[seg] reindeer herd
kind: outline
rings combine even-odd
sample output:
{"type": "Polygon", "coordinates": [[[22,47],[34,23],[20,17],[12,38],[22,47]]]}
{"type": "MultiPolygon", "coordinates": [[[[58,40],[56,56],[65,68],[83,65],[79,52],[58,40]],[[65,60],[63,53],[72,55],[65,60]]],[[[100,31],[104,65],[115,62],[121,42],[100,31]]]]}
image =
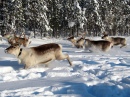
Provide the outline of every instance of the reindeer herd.
{"type": "MultiPolygon", "coordinates": [[[[63,54],[62,50],[62,46],[59,44],[54,43],[44,44],[39,46],[33,47],[28,48],[28,45],[32,42],[29,40],[29,36],[28,39],[24,33],[24,37],[19,36],[19,37],[15,34],[5,34],[3,37],[7,39],[7,40],[10,45],[9,47],[5,49],[5,53],[11,54],[16,56],[18,58],[18,62],[24,64],[24,69],[28,69],[29,68],[38,66],[40,64],[45,64],[45,66],[48,66],[49,63],[54,60],[62,60],[67,59],[71,67],[72,65],[68,54],[63,54]],[[24,47],[21,47],[22,46],[24,47]]],[[[90,50],[88,51],[93,51],[92,48],[95,48],[100,50],[104,52],[106,52],[110,50],[114,45],[121,45],[121,49],[124,46],[126,46],[126,40],[125,38],[117,37],[109,37],[109,36],[105,34],[105,35],[101,37],[103,39],[99,40],[93,40],[87,39],[84,37],[78,38],[80,39],[76,39],[73,36],[66,39],[71,42],[73,46],[77,48],[82,48],[90,50]]]]}
{"type": "Polygon", "coordinates": [[[38,46],[34,47],[26,48],[31,42],[30,42],[28,37],[27,39],[25,35],[24,34],[24,38],[19,37],[14,34],[13,35],[11,34],[5,34],[4,36],[7,40],[10,45],[9,47],[5,49],[5,53],[11,54],[17,57],[18,58],[18,62],[24,64],[24,69],[29,69],[27,68],[35,67],[40,64],[45,64],[45,66],[48,66],[49,63],[54,60],[62,60],[67,59],[70,65],[71,67],[72,65],[72,63],[71,62],[68,54],[63,54],[62,50],[62,46],[59,44],[53,43],[45,44],[38,46]],[[22,49],[21,45],[24,46],[22,49]]]}
{"type": "Polygon", "coordinates": [[[26,47],[32,42],[30,41],[29,40],[29,36],[28,39],[24,33],[24,37],[22,37],[20,36],[22,35],[18,36],[14,33],[14,34],[7,33],[6,35],[5,33],[3,37],[7,39],[7,40],[10,45],[16,45],[14,44],[24,45],[22,46],[26,47]]]}
{"type": "Polygon", "coordinates": [[[109,34],[104,34],[101,38],[100,40],[95,40],[87,39],[82,37],[78,39],[77,39],[74,37],[73,36],[68,38],[67,40],[71,42],[73,46],[73,47],[82,48],[86,49],[92,52],[93,52],[94,49],[99,50],[105,52],[109,51],[113,46],[117,45],[121,45],[120,49],[121,48],[125,46],[126,46],[126,39],[121,37],[111,37],[107,35],[109,34]]]}

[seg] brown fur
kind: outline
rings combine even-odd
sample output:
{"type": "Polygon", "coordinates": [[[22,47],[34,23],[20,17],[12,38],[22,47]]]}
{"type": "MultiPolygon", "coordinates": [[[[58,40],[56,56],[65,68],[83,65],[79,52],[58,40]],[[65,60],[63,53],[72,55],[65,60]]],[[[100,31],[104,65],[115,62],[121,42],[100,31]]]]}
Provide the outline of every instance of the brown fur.
{"type": "Polygon", "coordinates": [[[108,41],[102,40],[93,40],[85,39],[85,44],[84,42],[85,48],[97,47],[96,48],[101,50],[102,51],[107,52],[105,51],[109,51],[112,46],[112,43],[108,41]]]}
{"type": "Polygon", "coordinates": [[[58,44],[50,43],[51,44],[41,45],[36,47],[32,47],[32,48],[36,53],[40,55],[40,54],[44,54],[45,53],[53,50],[54,51],[61,48],[60,47],[58,44]]]}
{"type": "Polygon", "coordinates": [[[23,47],[27,47],[29,41],[30,40],[26,38],[24,34],[24,38],[18,37],[15,35],[14,34],[14,38],[15,42],[19,44],[25,46],[23,47]]]}
{"type": "Polygon", "coordinates": [[[76,47],[79,48],[83,48],[83,46],[85,39],[81,37],[81,38],[76,41],[76,47]]]}
{"type": "Polygon", "coordinates": [[[15,40],[14,39],[10,39],[9,38],[8,43],[12,45],[15,44],[15,40]]]}
{"type": "Polygon", "coordinates": [[[72,36],[67,39],[68,40],[74,39],[74,36],[72,36]]]}
{"type": "Polygon", "coordinates": [[[14,35],[10,33],[6,33],[2,36],[7,39],[8,43],[12,45],[15,43],[14,36],[14,35]]]}
{"type": "Polygon", "coordinates": [[[73,36],[71,37],[70,37],[66,40],[69,40],[73,45],[74,46],[78,48],[83,48],[84,41],[84,37],[83,39],[82,37],[76,40],[76,38],[75,40],[73,36]]]}
{"type": "Polygon", "coordinates": [[[78,44],[81,40],[83,40],[85,39],[81,37],[81,39],[80,37],[77,41],[78,44]]]}
{"type": "Polygon", "coordinates": [[[26,69],[29,68],[37,66],[39,64],[43,63],[47,66],[51,61],[56,60],[62,60],[67,59],[71,67],[72,65],[72,64],[68,55],[69,54],[63,54],[62,51],[62,46],[58,44],[52,43],[48,44],[44,44],[36,47],[26,48],[20,48],[20,46],[18,45],[12,45],[6,49],[5,48],[5,52],[7,52],[7,53],[15,55],[19,60],[19,62],[25,64],[24,68],[26,69]]]}
{"type": "Polygon", "coordinates": [[[126,46],[126,39],[125,38],[117,37],[110,37],[106,34],[107,35],[102,36],[102,39],[104,39],[113,43],[113,45],[121,45],[120,49],[121,48],[123,48],[121,47],[126,46]]]}
{"type": "MultiPolygon", "coordinates": [[[[22,38],[15,35],[17,34],[12,34],[8,33],[3,36],[7,39],[7,40],[9,44],[14,45],[15,44],[24,45],[22,46],[27,47],[29,40],[29,38],[26,38],[24,34],[24,38],[22,38]]],[[[29,44],[30,44],[30,43],[29,42],[29,44]]]]}

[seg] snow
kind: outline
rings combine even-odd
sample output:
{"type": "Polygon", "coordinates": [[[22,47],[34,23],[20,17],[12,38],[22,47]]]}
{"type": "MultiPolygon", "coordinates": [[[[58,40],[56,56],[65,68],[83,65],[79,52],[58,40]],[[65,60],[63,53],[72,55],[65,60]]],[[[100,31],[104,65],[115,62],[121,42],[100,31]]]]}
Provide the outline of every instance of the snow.
{"type": "MultiPolygon", "coordinates": [[[[0,43],[0,97],[5,97],[10,96],[8,97],[20,96],[35,97],[33,96],[39,97],[43,97],[47,96],[52,97],[129,97],[130,93],[130,44],[129,46],[130,41],[130,37],[127,37],[127,47],[121,48],[118,46],[113,47],[109,52],[91,52],[91,53],[82,49],[78,49],[74,47],[72,47],[71,43],[65,39],[46,39],[48,38],[40,39],[31,39],[32,43],[28,46],[36,46],[42,44],[55,42],[61,44],[63,47],[63,53],[65,53],[69,54],[71,60],[74,66],[70,67],[68,62],[65,60],[58,61],[58,60],[55,61],[50,64],[49,67],[44,67],[44,65],[29,69],[25,70],[24,71],[23,66],[22,64],[18,64],[16,57],[12,55],[4,53],[4,49],[8,47],[7,41],[3,40],[0,43]]],[[[91,39],[97,40],[101,38],[97,37],[91,37],[91,39]]]]}
{"type": "Polygon", "coordinates": [[[82,12],[81,8],[77,0],[75,0],[74,4],[79,10],[80,15],[82,12]]]}
{"type": "Polygon", "coordinates": [[[75,22],[69,22],[68,25],[69,28],[73,27],[75,24],[75,22]]]}

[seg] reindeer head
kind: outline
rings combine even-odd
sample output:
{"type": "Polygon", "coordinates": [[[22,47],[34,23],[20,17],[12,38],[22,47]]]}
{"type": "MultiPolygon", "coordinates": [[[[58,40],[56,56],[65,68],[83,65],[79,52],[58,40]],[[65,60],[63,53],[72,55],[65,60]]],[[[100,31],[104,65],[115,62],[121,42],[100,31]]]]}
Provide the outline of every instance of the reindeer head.
{"type": "Polygon", "coordinates": [[[20,49],[20,45],[18,44],[14,44],[5,49],[5,53],[16,55],[18,55],[20,49]]]}
{"type": "Polygon", "coordinates": [[[82,32],[84,33],[79,33],[79,35],[77,36],[84,38],[85,39],[87,32],[82,32]]]}
{"type": "Polygon", "coordinates": [[[76,42],[76,38],[75,40],[74,36],[71,37],[70,36],[67,40],[73,43],[74,45],[76,42]]]}
{"type": "Polygon", "coordinates": [[[101,38],[107,40],[108,38],[108,34],[104,34],[101,38]]]}
{"type": "Polygon", "coordinates": [[[11,33],[6,33],[2,36],[5,38],[9,39],[11,35],[9,34],[11,33]]]}

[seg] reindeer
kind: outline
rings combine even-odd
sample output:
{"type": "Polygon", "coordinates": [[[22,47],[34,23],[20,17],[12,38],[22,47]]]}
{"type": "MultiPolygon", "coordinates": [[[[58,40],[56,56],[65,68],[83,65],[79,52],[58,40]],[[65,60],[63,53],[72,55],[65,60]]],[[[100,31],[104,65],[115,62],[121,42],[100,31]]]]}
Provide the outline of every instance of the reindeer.
{"type": "Polygon", "coordinates": [[[8,33],[4,35],[4,38],[6,38],[9,44],[14,45],[15,44],[19,44],[24,46],[25,47],[29,46],[27,45],[31,43],[31,40],[30,42],[28,37],[27,39],[24,33],[24,38],[21,38],[19,35],[19,37],[14,33],[15,34],[8,33]]]}
{"type": "Polygon", "coordinates": [[[19,60],[19,63],[23,63],[24,65],[24,69],[26,69],[37,66],[39,64],[45,64],[45,66],[48,66],[49,63],[54,60],[62,60],[67,59],[71,67],[72,65],[72,64],[68,55],[69,54],[63,54],[62,51],[62,46],[58,44],[52,43],[48,43],[50,44],[44,44],[39,46],[27,48],[21,48],[18,44],[14,45],[12,45],[9,47],[5,49],[5,53],[12,54],[16,56],[19,60]]]}
{"type": "Polygon", "coordinates": [[[125,38],[117,37],[109,37],[108,34],[104,34],[102,37],[102,39],[104,39],[113,43],[113,45],[121,45],[120,48],[124,47],[125,45],[126,47],[126,39],[125,38]]]}
{"type": "Polygon", "coordinates": [[[74,36],[70,37],[66,40],[69,40],[73,45],[74,46],[78,48],[83,48],[84,41],[84,37],[83,39],[82,37],[76,40],[74,37],[74,36]]]}
{"type": "Polygon", "coordinates": [[[72,36],[66,39],[71,42],[73,47],[75,46],[76,42],[76,40],[74,36],[72,36]]]}
{"type": "Polygon", "coordinates": [[[93,48],[97,49],[101,51],[106,52],[110,50],[113,45],[111,42],[103,40],[95,40],[85,39],[84,45],[85,49],[87,49],[91,51],[92,51],[93,48]]]}
{"type": "Polygon", "coordinates": [[[8,43],[12,45],[16,43],[14,39],[14,34],[10,33],[6,33],[6,35],[5,33],[3,37],[7,39],[8,43]]]}
{"type": "Polygon", "coordinates": [[[85,41],[85,38],[81,38],[83,37],[79,38],[76,42],[76,47],[79,48],[83,48],[83,45],[85,41]]]}
{"type": "Polygon", "coordinates": [[[25,34],[24,33],[24,38],[18,37],[17,38],[16,34],[14,34],[14,39],[16,43],[17,44],[24,45],[22,46],[27,47],[29,43],[30,45],[31,41],[29,41],[29,36],[27,39],[25,34]]]}

